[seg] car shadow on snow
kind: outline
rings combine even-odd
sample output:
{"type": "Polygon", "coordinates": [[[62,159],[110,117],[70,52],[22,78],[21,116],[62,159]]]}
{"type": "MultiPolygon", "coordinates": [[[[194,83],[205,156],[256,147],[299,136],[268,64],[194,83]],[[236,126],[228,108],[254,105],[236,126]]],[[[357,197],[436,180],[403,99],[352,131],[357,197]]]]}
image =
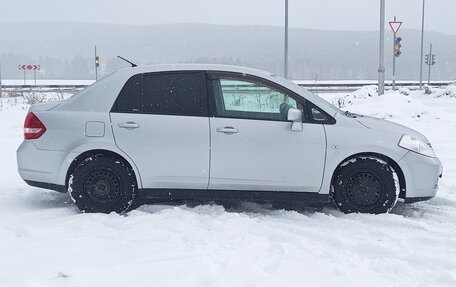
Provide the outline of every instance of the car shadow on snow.
{"type": "MultiPolygon", "coordinates": [[[[274,202],[255,202],[243,200],[186,200],[179,200],[177,201],[164,201],[152,203],[139,203],[135,208],[144,212],[153,213],[165,209],[177,207],[181,207],[196,210],[202,207],[221,207],[227,212],[246,213],[268,215],[273,215],[285,211],[296,212],[304,215],[323,214],[340,217],[345,215],[337,209],[335,205],[331,203],[319,205],[308,205],[304,203],[274,202]]],[[[422,218],[427,214],[437,214],[449,212],[449,210],[456,211],[456,202],[448,199],[438,197],[429,201],[407,204],[401,201],[397,202],[396,206],[391,210],[390,214],[401,216],[408,218],[422,218]]],[[[365,214],[362,216],[376,216],[369,214],[365,214]]]]}
{"type": "MultiPolygon", "coordinates": [[[[153,213],[165,209],[177,207],[181,206],[190,209],[196,210],[203,206],[219,207],[228,212],[270,215],[285,211],[297,212],[306,215],[310,215],[318,213],[336,216],[343,216],[332,203],[316,205],[311,205],[303,203],[283,202],[263,202],[231,199],[229,200],[208,200],[194,199],[192,200],[156,201],[152,202],[138,201],[130,210],[137,209],[142,212],[153,213]]],[[[409,204],[399,201],[390,213],[393,214],[410,218],[423,218],[425,214],[430,213],[432,214],[450,212],[451,210],[456,215],[456,201],[449,200],[444,198],[437,197],[428,201],[409,204]]],[[[78,209],[73,203],[69,194],[34,189],[22,195],[21,204],[34,209],[43,209],[64,208],[78,214],[78,209]]]]}
{"type": "Polygon", "coordinates": [[[196,211],[202,207],[220,207],[226,212],[271,215],[284,211],[297,212],[302,214],[309,215],[316,213],[329,213],[334,214],[339,212],[333,204],[310,205],[302,203],[278,202],[264,202],[232,199],[228,200],[207,200],[195,199],[189,200],[175,200],[171,201],[167,200],[151,202],[138,202],[134,208],[144,212],[153,213],[165,209],[177,207],[187,208],[196,211]]]}
{"type": "Polygon", "coordinates": [[[449,200],[444,198],[437,197],[427,201],[420,202],[409,204],[402,202],[398,202],[390,213],[406,217],[413,218],[423,218],[427,214],[434,214],[445,213],[450,212],[455,213],[456,209],[456,201],[449,200]]]}
{"type": "Polygon", "coordinates": [[[77,213],[77,208],[73,203],[68,193],[61,193],[57,192],[38,189],[33,188],[30,192],[26,192],[22,197],[22,203],[28,207],[35,209],[43,209],[64,208],[68,208],[73,210],[77,213]]]}

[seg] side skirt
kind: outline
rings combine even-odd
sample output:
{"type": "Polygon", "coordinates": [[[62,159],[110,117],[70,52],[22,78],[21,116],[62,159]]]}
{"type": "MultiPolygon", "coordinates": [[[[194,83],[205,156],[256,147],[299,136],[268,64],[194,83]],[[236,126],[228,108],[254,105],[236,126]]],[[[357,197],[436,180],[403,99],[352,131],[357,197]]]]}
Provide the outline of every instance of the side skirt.
{"type": "Polygon", "coordinates": [[[165,199],[170,200],[191,200],[195,199],[218,200],[241,200],[264,201],[297,201],[312,204],[326,204],[330,202],[329,194],[322,194],[306,192],[285,192],[263,191],[250,191],[228,190],[198,190],[176,189],[152,189],[146,188],[138,190],[138,195],[140,199],[149,200],[165,199]]]}
{"type": "Polygon", "coordinates": [[[65,186],[56,184],[39,182],[33,181],[25,180],[26,183],[31,186],[44,189],[52,190],[63,193],[67,192],[65,186]]]}
{"type": "Polygon", "coordinates": [[[424,201],[430,200],[431,199],[435,197],[433,196],[429,197],[417,197],[409,198],[405,198],[405,203],[409,204],[412,203],[424,201]]]}

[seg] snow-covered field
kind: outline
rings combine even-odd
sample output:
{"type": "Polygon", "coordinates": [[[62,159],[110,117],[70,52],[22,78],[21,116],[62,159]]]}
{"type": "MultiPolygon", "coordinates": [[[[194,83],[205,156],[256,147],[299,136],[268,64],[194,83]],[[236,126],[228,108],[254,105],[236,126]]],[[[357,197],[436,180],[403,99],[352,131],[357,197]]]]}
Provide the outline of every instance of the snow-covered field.
{"type": "Polygon", "coordinates": [[[444,174],[438,196],[431,201],[409,205],[399,203],[391,214],[376,215],[342,214],[331,206],[318,210],[308,208],[297,211],[277,210],[268,205],[245,203],[229,208],[218,205],[144,206],[123,216],[112,214],[80,214],[67,195],[28,187],[19,177],[16,171],[15,152],[22,139],[22,126],[26,111],[21,104],[12,104],[3,99],[3,109],[0,116],[0,287],[53,286],[307,286],[456,286],[456,97],[438,89],[433,95],[425,95],[418,91],[408,94],[406,90],[377,97],[374,87],[366,87],[350,95],[338,94],[321,95],[326,99],[351,111],[381,117],[407,125],[425,134],[430,140],[444,165],[444,174]]]}

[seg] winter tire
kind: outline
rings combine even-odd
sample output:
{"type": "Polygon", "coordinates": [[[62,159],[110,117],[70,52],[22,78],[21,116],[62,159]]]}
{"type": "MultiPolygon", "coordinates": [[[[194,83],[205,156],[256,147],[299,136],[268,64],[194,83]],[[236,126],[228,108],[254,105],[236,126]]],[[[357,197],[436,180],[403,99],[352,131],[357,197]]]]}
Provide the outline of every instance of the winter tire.
{"type": "Polygon", "coordinates": [[[369,213],[374,214],[387,213],[393,208],[397,201],[399,188],[398,189],[397,177],[393,169],[385,162],[379,159],[364,157],[361,157],[349,160],[340,166],[333,182],[332,193],[333,200],[339,210],[345,213],[369,213]]]}
{"type": "Polygon", "coordinates": [[[106,213],[115,212],[120,214],[128,210],[132,205],[135,199],[137,192],[137,186],[134,173],[130,166],[123,161],[106,155],[95,155],[82,161],[75,169],[68,182],[68,190],[71,197],[76,205],[82,212],[93,213],[106,213]]]}

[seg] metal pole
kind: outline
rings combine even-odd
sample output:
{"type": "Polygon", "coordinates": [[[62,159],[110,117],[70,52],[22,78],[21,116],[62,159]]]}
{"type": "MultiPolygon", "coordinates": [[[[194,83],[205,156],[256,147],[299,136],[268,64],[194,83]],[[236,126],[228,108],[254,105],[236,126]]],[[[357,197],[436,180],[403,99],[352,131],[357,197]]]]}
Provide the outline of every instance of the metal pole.
{"type": "MultiPolygon", "coordinates": [[[[393,69],[392,83],[392,87],[393,91],[396,90],[396,56],[394,52],[394,48],[393,49],[393,65],[392,69],[393,69]]],[[[395,34],[393,39],[394,47],[397,40],[397,36],[395,34]]]]}
{"type": "Polygon", "coordinates": [[[34,70],[34,84],[36,87],[36,70],[34,70]]]}
{"type": "Polygon", "coordinates": [[[429,66],[428,71],[428,84],[430,84],[431,71],[432,61],[432,42],[430,45],[429,59],[428,66],[429,66]]]}
{"type": "Polygon", "coordinates": [[[26,85],[26,71],[24,68],[24,85],[26,85]]]}
{"type": "MultiPolygon", "coordinates": [[[[394,34],[393,41],[393,65],[392,70],[393,68],[392,85],[392,89],[393,91],[396,90],[396,63],[395,46],[397,38],[396,34],[394,34]]],[[[396,15],[394,18],[394,22],[396,22],[396,15]]]]}
{"type": "Polygon", "coordinates": [[[378,79],[378,92],[379,96],[384,94],[385,84],[385,77],[384,56],[384,41],[385,33],[384,29],[385,25],[385,0],[381,0],[380,3],[380,33],[379,54],[379,58],[378,79]]]}
{"type": "Polygon", "coordinates": [[[424,36],[425,18],[425,0],[423,0],[422,13],[422,20],[421,39],[421,47],[420,70],[420,90],[424,89],[423,88],[423,67],[424,49],[424,36]]]}
{"type": "Polygon", "coordinates": [[[3,94],[2,78],[2,74],[1,63],[1,53],[0,55],[0,98],[2,98],[3,94]]]}
{"type": "Polygon", "coordinates": [[[97,49],[95,45],[95,62],[94,60],[95,64],[95,71],[96,80],[97,82],[98,78],[97,72],[98,74],[98,68],[96,62],[97,53],[97,49]]]}
{"type": "Polygon", "coordinates": [[[284,47],[284,78],[288,78],[288,0],[285,0],[285,37],[284,42],[285,40],[284,47]]]}

